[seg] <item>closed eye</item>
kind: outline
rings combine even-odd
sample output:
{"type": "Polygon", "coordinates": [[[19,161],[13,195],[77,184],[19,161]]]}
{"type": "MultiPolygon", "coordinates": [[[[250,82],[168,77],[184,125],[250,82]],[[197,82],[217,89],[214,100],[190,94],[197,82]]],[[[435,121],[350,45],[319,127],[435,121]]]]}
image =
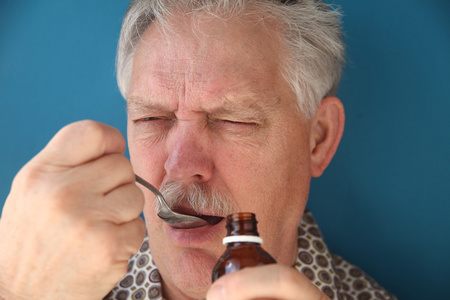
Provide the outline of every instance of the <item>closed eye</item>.
{"type": "Polygon", "coordinates": [[[217,120],[212,120],[210,124],[211,128],[215,131],[222,131],[230,133],[233,133],[241,135],[249,135],[255,131],[259,126],[261,124],[255,123],[257,122],[246,121],[242,121],[226,119],[215,119],[217,120]]]}
{"type": "Polygon", "coordinates": [[[158,117],[148,117],[140,119],[142,121],[154,121],[162,119],[158,117]]]}
{"type": "Polygon", "coordinates": [[[259,124],[255,122],[249,121],[243,121],[233,120],[225,119],[222,121],[232,124],[241,125],[254,126],[258,126],[259,124]]]}
{"type": "Polygon", "coordinates": [[[143,133],[154,134],[164,134],[168,132],[175,122],[173,118],[168,117],[152,116],[144,117],[133,120],[136,129],[143,133]]]}
{"type": "Polygon", "coordinates": [[[237,121],[231,120],[224,120],[222,121],[234,124],[249,125],[253,124],[254,123],[248,122],[237,121]]]}

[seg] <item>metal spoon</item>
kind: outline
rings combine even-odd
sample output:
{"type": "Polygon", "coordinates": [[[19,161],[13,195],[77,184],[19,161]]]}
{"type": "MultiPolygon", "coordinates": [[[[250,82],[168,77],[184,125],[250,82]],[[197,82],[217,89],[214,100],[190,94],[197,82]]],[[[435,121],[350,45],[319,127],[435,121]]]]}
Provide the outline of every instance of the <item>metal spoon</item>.
{"type": "Polygon", "coordinates": [[[192,228],[199,227],[207,225],[215,225],[219,223],[224,217],[208,216],[200,216],[198,217],[184,214],[176,213],[170,209],[161,193],[152,185],[137,175],[135,175],[136,181],[154,193],[156,197],[160,204],[160,210],[157,214],[161,219],[167,223],[179,228],[192,228]]]}

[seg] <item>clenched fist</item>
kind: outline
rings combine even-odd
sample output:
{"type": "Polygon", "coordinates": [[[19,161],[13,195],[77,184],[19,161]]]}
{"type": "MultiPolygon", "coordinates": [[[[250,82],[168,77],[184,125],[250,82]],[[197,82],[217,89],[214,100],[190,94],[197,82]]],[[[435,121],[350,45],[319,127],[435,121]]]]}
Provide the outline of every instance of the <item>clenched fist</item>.
{"type": "Polygon", "coordinates": [[[0,220],[0,297],[10,300],[23,299],[91,299],[100,300],[125,274],[129,257],[137,251],[145,235],[145,224],[139,216],[143,208],[144,202],[143,194],[134,183],[134,176],[130,162],[124,157],[125,141],[119,131],[109,126],[91,121],[82,121],[64,127],[35,158],[22,168],[14,180],[0,220]]]}

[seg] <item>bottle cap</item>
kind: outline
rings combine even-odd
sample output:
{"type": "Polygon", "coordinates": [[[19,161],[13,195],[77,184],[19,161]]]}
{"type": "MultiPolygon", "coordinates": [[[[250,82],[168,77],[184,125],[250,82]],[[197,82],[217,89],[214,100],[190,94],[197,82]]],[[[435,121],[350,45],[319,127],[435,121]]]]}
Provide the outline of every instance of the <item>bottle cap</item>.
{"type": "Polygon", "coordinates": [[[262,244],[263,242],[262,238],[258,236],[242,235],[238,235],[236,236],[228,236],[223,238],[223,243],[224,245],[235,242],[250,242],[255,243],[262,244]]]}

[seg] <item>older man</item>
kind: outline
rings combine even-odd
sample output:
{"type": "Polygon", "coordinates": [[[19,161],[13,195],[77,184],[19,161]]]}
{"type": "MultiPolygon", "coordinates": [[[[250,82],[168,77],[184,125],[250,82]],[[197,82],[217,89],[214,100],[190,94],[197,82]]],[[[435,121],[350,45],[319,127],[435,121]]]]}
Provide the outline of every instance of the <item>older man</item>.
{"type": "Polygon", "coordinates": [[[343,65],[344,47],[340,36],[339,15],[320,1],[137,0],[132,2],[124,19],[118,53],[118,81],[122,93],[127,100],[128,122],[128,142],[132,164],[123,156],[125,141],[115,129],[92,121],[85,121],[69,125],[60,131],[44,150],[26,165],[15,178],[0,224],[0,247],[0,299],[103,299],[133,299],[254,299],[258,298],[285,299],[386,299],[392,297],[363,273],[339,258],[329,253],[309,212],[305,210],[311,177],[320,176],[331,160],[339,144],[344,129],[344,110],[341,101],[334,97],[343,65]],[[154,194],[134,185],[134,174],[138,174],[162,190],[174,210],[185,214],[223,217],[232,212],[249,211],[256,213],[265,249],[277,260],[278,264],[246,269],[223,277],[211,286],[211,270],[224,250],[221,240],[225,235],[224,222],[192,228],[177,228],[166,223],[156,215],[154,194]],[[147,226],[138,216],[143,210],[147,226]]]}

